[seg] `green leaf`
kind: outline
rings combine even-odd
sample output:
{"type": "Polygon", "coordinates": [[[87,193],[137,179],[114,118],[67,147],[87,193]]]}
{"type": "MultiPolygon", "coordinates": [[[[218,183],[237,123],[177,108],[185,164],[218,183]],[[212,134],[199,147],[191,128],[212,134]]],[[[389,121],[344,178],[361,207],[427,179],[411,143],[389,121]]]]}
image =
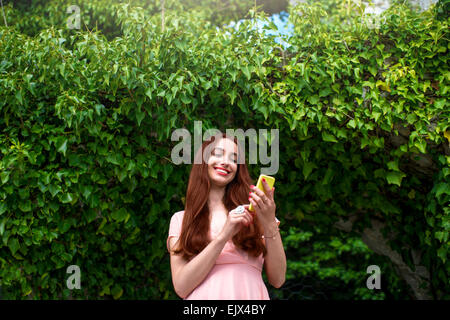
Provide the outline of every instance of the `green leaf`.
{"type": "Polygon", "coordinates": [[[325,185],[330,183],[334,175],[334,170],[330,167],[328,167],[323,180],[322,183],[323,184],[325,185]]]}
{"type": "Polygon", "coordinates": [[[442,245],[437,251],[437,255],[441,258],[441,260],[445,263],[447,259],[447,251],[448,251],[446,247],[444,246],[446,245],[442,245]]]}
{"type": "Polygon", "coordinates": [[[348,122],[348,126],[354,129],[356,128],[356,123],[354,119],[352,119],[348,122]]]}
{"type": "Polygon", "coordinates": [[[65,252],[61,254],[62,261],[63,260],[67,262],[70,262],[72,259],[72,255],[69,254],[65,252]]]}
{"type": "Polygon", "coordinates": [[[146,96],[150,99],[152,99],[152,90],[153,92],[152,88],[147,88],[145,92],[146,96]]]}
{"type": "Polygon", "coordinates": [[[425,154],[426,152],[426,147],[427,145],[425,140],[419,140],[421,141],[416,141],[414,142],[414,146],[417,147],[420,151],[420,152],[425,154]]]}
{"type": "Polygon", "coordinates": [[[127,218],[128,214],[125,208],[120,208],[120,209],[113,212],[112,214],[112,218],[117,221],[119,222],[123,221],[127,218]]]}
{"type": "Polygon", "coordinates": [[[122,295],[123,294],[123,290],[119,285],[115,284],[111,290],[111,295],[112,293],[113,297],[115,300],[119,299],[122,295]]]}
{"type": "Polygon", "coordinates": [[[378,122],[379,117],[381,116],[381,112],[379,112],[373,111],[372,113],[373,119],[374,117],[375,122],[378,122]]]}
{"type": "Polygon", "coordinates": [[[440,197],[441,195],[445,193],[445,194],[450,195],[450,183],[442,182],[436,186],[436,197],[440,197]]]}
{"type": "Polygon", "coordinates": [[[321,89],[319,93],[319,97],[322,97],[327,96],[332,93],[331,89],[328,87],[321,89]]]}
{"type": "Polygon", "coordinates": [[[243,72],[247,78],[247,80],[250,80],[251,76],[249,69],[249,67],[248,66],[244,66],[243,68],[242,66],[242,70],[243,72]]]}
{"type": "Polygon", "coordinates": [[[331,142],[338,142],[338,141],[333,135],[326,132],[322,132],[322,137],[324,141],[331,142]]]}
{"type": "Polygon", "coordinates": [[[91,186],[86,186],[82,185],[84,186],[80,186],[81,192],[84,198],[87,200],[92,193],[93,189],[93,187],[91,186]]]}
{"type": "Polygon", "coordinates": [[[6,213],[7,208],[7,204],[4,202],[0,202],[0,217],[5,211],[6,213]]]}
{"type": "Polygon", "coordinates": [[[119,154],[114,153],[110,153],[106,158],[107,161],[113,164],[117,165],[121,165],[121,160],[122,160],[119,154]]]}
{"type": "Polygon", "coordinates": [[[188,104],[192,103],[192,99],[189,97],[183,92],[181,96],[181,100],[184,104],[188,104]]]}
{"type": "Polygon", "coordinates": [[[398,160],[394,160],[396,161],[389,161],[387,164],[388,168],[393,171],[400,171],[398,165],[398,160]]]}
{"type": "Polygon", "coordinates": [[[19,242],[17,238],[10,238],[8,244],[8,246],[11,251],[14,256],[15,254],[20,247],[20,246],[19,242]]]}
{"type": "Polygon", "coordinates": [[[25,201],[20,201],[18,206],[20,210],[24,212],[28,212],[31,211],[31,202],[29,199],[25,201]]]}
{"type": "Polygon", "coordinates": [[[315,164],[311,162],[308,162],[303,165],[303,174],[305,178],[306,179],[310,174],[314,168],[318,168],[317,167],[315,164]]]}
{"type": "Polygon", "coordinates": [[[401,186],[401,182],[402,180],[406,175],[406,174],[400,171],[391,171],[386,174],[386,178],[389,184],[397,184],[395,185],[401,186]]]}
{"type": "Polygon", "coordinates": [[[414,113],[410,113],[406,118],[408,123],[411,124],[415,124],[413,123],[417,121],[417,117],[414,113]]]}
{"type": "Polygon", "coordinates": [[[232,81],[235,82],[236,82],[236,78],[238,71],[236,70],[232,70],[227,72],[232,76],[232,81]]]}
{"type": "Polygon", "coordinates": [[[50,184],[48,187],[48,189],[50,192],[53,198],[56,194],[60,192],[61,192],[61,187],[60,185],[56,185],[50,184]]]}
{"type": "Polygon", "coordinates": [[[318,95],[310,95],[312,96],[308,96],[307,101],[311,103],[311,105],[315,106],[316,105],[319,103],[320,99],[318,95]]]}
{"type": "Polygon", "coordinates": [[[99,291],[99,296],[104,296],[102,295],[108,294],[109,296],[110,292],[110,288],[109,286],[105,286],[105,288],[104,286],[100,292],[99,291]]]}
{"type": "Polygon", "coordinates": [[[0,236],[3,236],[5,228],[6,220],[7,219],[3,219],[0,224],[0,236]]]}
{"type": "Polygon", "coordinates": [[[58,152],[62,152],[64,156],[66,155],[67,145],[67,139],[65,139],[57,146],[57,150],[58,152]]]}
{"type": "Polygon", "coordinates": [[[2,183],[3,184],[5,184],[9,179],[10,172],[2,172],[0,175],[2,183]]]}
{"type": "Polygon", "coordinates": [[[368,68],[370,73],[371,73],[374,78],[377,74],[377,69],[375,67],[369,66],[368,68]]]}
{"type": "MultiPolygon", "coordinates": [[[[71,224],[70,220],[67,219],[60,222],[59,226],[59,230],[62,234],[63,233],[67,232],[70,228],[71,224]]],[[[60,253],[63,249],[64,248],[60,247],[58,253],[60,253]]]]}
{"type": "Polygon", "coordinates": [[[141,111],[141,110],[139,107],[136,111],[136,117],[138,124],[138,126],[140,126],[142,121],[145,117],[145,112],[141,111]]]}
{"type": "Polygon", "coordinates": [[[163,180],[166,181],[167,181],[168,177],[169,177],[173,170],[173,167],[170,165],[164,165],[163,168],[163,180]]]}
{"type": "Polygon", "coordinates": [[[65,203],[69,203],[73,201],[72,194],[70,193],[67,193],[63,194],[60,198],[61,202],[65,203]]]}
{"type": "Polygon", "coordinates": [[[445,107],[447,103],[447,99],[443,98],[444,99],[439,99],[434,102],[434,106],[438,109],[444,109],[444,107],[445,107]]]}
{"type": "Polygon", "coordinates": [[[18,90],[17,89],[15,96],[18,101],[19,101],[20,105],[24,104],[23,103],[23,98],[22,91],[18,90]]]}
{"type": "Polygon", "coordinates": [[[237,94],[235,89],[231,89],[233,90],[227,92],[227,95],[230,97],[231,101],[231,105],[235,104],[234,103],[235,97],[236,99],[237,94]]]}

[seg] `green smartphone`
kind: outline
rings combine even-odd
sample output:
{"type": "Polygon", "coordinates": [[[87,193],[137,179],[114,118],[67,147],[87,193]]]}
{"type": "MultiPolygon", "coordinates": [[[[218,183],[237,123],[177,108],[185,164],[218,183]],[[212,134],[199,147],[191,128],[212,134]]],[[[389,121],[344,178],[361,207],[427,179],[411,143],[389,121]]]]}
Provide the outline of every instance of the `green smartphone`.
{"type": "MultiPolygon", "coordinates": [[[[272,188],[275,182],[275,178],[267,175],[263,175],[261,174],[258,179],[256,187],[257,188],[264,192],[265,192],[262,179],[264,178],[270,188],[272,188]]],[[[254,211],[252,205],[253,204],[250,204],[249,209],[249,211],[254,211]]]]}

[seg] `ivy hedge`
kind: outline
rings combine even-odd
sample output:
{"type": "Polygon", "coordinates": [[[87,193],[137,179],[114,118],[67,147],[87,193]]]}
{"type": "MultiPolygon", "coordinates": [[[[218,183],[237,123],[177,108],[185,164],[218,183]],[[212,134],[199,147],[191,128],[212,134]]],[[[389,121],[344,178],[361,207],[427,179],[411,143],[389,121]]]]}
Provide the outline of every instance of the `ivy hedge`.
{"type": "MultiPolygon", "coordinates": [[[[164,22],[160,1],[79,1],[82,29],[67,29],[69,1],[35,1],[25,11],[26,1],[5,4],[6,26],[0,26],[0,280],[2,298],[23,299],[176,299],[171,282],[169,259],[165,244],[171,214],[182,209],[190,166],[171,163],[172,131],[185,126],[192,134],[194,120],[201,120],[204,128],[276,128],[280,130],[280,169],[277,175],[277,211],[288,260],[287,282],[280,290],[269,289],[273,299],[449,299],[450,161],[448,27],[448,16],[442,15],[442,4],[420,13],[402,1],[396,2],[382,15],[383,23],[374,28],[366,19],[357,1],[306,1],[288,9],[295,31],[283,47],[257,30],[252,19],[265,19],[264,12],[253,7],[254,1],[230,1],[224,10],[213,10],[220,2],[203,0],[200,7],[193,1],[164,1],[164,22]],[[373,264],[381,266],[382,290],[368,290],[366,268],[373,264]],[[81,270],[81,289],[68,290],[66,283],[68,265],[78,265],[81,270]],[[368,235],[375,222],[381,223],[384,242],[373,242],[368,235]],[[241,16],[244,11],[247,19],[236,29],[220,25],[241,16]],[[419,275],[419,287],[409,281],[408,275],[419,275]]],[[[252,178],[258,178],[260,166],[251,165],[252,178]]]]}

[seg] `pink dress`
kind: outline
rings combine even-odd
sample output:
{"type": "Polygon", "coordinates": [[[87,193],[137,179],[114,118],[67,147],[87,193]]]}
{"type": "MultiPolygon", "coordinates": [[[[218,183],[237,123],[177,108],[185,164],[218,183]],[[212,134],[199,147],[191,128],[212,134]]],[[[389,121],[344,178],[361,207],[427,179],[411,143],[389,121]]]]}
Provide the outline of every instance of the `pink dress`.
{"type": "MultiPolygon", "coordinates": [[[[234,246],[231,240],[226,243],[215,264],[206,277],[185,299],[192,300],[270,300],[267,289],[262,278],[262,271],[264,259],[262,254],[258,257],[254,257],[250,256],[245,252],[234,246]]],[[[178,237],[180,234],[184,211],[180,211],[173,214],[170,222],[169,233],[167,241],[167,247],[169,251],[169,237],[178,237]]],[[[227,218],[219,215],[213,216],[211,220],[210,230],[211,238],[214,239],[220,232],[227,218]]],[[[277,224],[281,223],[276,218],[277,224]]]]}

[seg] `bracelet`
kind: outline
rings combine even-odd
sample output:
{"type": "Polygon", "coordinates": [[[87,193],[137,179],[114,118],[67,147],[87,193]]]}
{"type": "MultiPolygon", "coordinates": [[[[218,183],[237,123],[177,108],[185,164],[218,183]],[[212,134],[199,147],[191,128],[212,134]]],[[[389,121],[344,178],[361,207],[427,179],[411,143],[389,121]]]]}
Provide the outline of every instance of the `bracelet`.
{"type": "Polygon", "coordinates": [[[277,230],[274,235],[270,237],[263,235],[262,234],[262,238],[266,239],[267,238],[271,239],[275,238],[278,233],[280,230],[278,226],[277,225],[277,230]]]}

